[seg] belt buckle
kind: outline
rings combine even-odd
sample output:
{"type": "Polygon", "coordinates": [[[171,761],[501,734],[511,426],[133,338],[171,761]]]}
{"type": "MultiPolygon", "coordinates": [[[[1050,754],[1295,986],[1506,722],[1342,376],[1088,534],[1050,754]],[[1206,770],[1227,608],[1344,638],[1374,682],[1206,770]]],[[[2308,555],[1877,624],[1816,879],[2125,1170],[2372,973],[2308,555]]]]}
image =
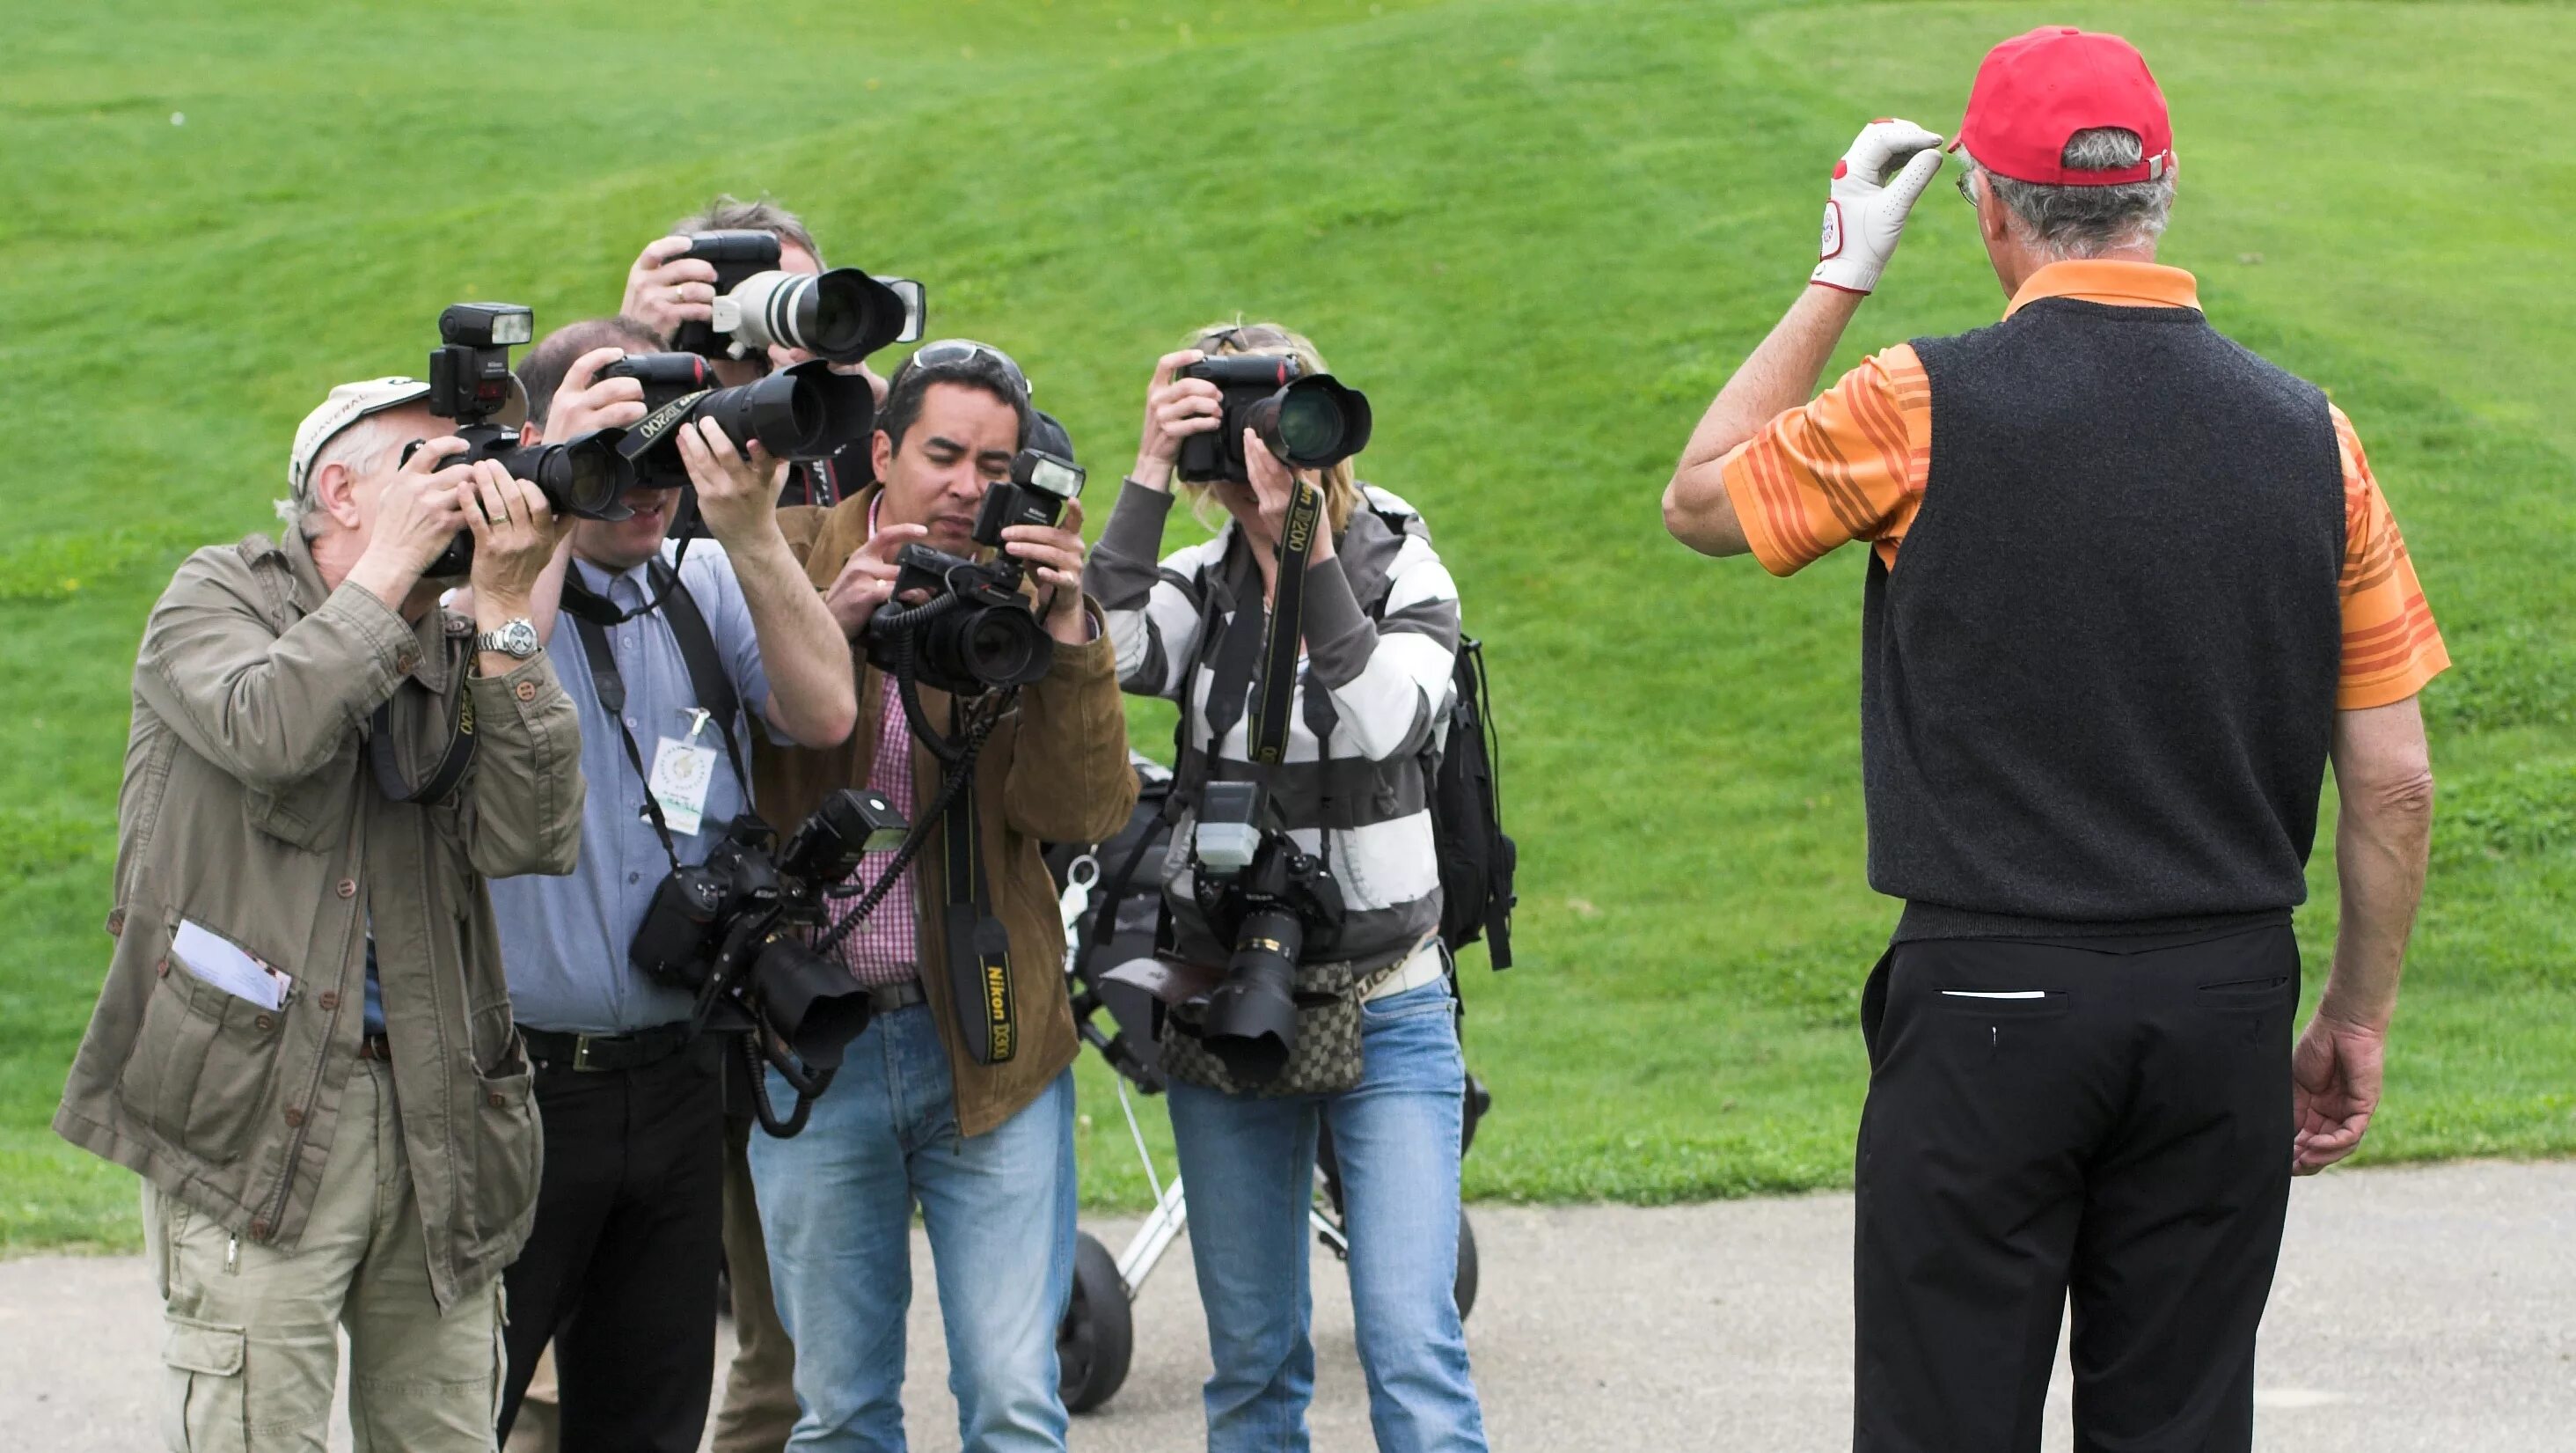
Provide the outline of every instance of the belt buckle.
{"type": "Polygon", "coordinates": [[[591,1036],[584,1034],[575,1036],[574,1054],[572,1060],[572,1069],[577,1072],[589,1072],[597,1068],[590,1063],[591,1036]]]}

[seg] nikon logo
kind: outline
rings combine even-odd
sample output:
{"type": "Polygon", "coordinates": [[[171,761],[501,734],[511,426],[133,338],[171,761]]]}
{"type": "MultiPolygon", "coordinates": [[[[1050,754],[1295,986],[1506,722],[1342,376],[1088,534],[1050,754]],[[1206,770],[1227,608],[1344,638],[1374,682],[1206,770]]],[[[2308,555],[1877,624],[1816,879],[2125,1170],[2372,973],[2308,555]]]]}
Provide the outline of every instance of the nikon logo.
{"type": "Polygon", "coordinates": [[[470,692],[461,698],[456,731],[461,736],[473,736],[476,729],[475,713],[470,692]]]}
{"type": "Polygon", "coordinates": [[[659,441],[661,437],[683,420],[700,400],[706,397],[710,390],[699,390],[675,400],[649,415],[629,431],[648,446],[659,441]]]}
{"type": "Polygon", "coordinates": [[[1010,1055],[1013,1030],[1006,962],[989,962],[984,965],[988,1020],[991,1030],[994,1056],[997,1060],[1010,1055]]]}

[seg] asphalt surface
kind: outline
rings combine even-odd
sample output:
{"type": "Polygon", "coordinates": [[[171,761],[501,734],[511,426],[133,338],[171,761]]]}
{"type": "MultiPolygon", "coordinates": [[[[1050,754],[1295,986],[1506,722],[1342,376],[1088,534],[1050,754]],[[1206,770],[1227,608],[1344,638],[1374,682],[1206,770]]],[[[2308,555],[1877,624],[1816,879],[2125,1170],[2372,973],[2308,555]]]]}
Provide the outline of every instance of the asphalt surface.
{"type": "MultiPolygon", "coordinates": [[[[1850,1200],[1847,1195],[1673,1207],[1474,1208],[1484,1284],[1469,1336],[1494,1447],[1511,1451],[1665,1448],[1822,1449],[1848,1445],[1850,1200]]],[[[2262,1347],[2257,1447],[2275,1453],[2398,1453],[2402,1450],[2576,1450],[2576,1162],[2338,1172],[2299,1184],[2262,1347]]],[[[158,1311],[145,1270],[132,1258],[35,1257],[0,1263],[0,1446],[76,1453],[156,1447],[158,1311]]],[[[1185,1243],[1176,1245],[1137,1297],[1135,1362],[1124,1388],[1105,1410],[1075,1420],[1071,1444],[1083,1453],[1199,1447],[1198,1389],[1207,1353],[1185,1243]]],[[[1346,1283],[1319,1252],[1315,1325],[1320,1368],[1311,1428],[1323,1453],[1370,1447],[1363,1381],[1355,1360],[1346,1283]]],[[[907,1406],[913,1447],[931,1453],[958,1447],[926,1254],[918,1238],[907,1406]]],[[[2062,1365],[2047,1447],[2070,1447],[2062,1365]]],[[[1117,1249],[1133,1223],[1087,1225],[1117,1249]]]]}

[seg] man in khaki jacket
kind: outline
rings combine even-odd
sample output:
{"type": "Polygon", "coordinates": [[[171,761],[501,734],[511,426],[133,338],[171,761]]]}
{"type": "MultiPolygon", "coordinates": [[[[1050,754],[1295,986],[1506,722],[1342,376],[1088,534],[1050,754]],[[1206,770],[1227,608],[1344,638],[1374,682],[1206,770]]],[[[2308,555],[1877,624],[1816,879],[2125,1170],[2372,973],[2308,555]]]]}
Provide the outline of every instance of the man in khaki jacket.
{"type": "MultiPolygon", "coordinates": [[[[1082,590],[1078,504],[1058,527],[1012,526],[1004,546],[1027,566],[1054,661],[985,739],[972,774],[973,844],[961,849],[980,875],[983,903],[952,902],[947,827],[937,829],[902,881],[836,951],[871,992],[875,1015],[793,1139],[754,1135],[749,1153],[778,1308],[794,1341],[799,1418],[789,1448],[899,1450],[911,1213],[918,1204],[932,1245],[964,1449],[1062,1449],[1066,1430],[1053,1337],[1070,1291],[1075,1207],[1071,1063],[1079,1049],[1062,975],[1062,918],[1039,843],[1099,840],[1125,825],[1136,796],[1112,651],[1082,590]],[[951,990],[949,919],[989,912],[1008,944],[978,943],[986,991],[964,1005],[951,990]]],[[[832,789],[863,784],[887,793],[918,823],[941,794],[943,761],[912,733],[894,684],[866,663],[866,622],[891,592],[900,547],[914,543],[969,556],[978,506],[1030,434],[1028,385],[1014,363],[980,343],[928,344],[894,376],[873,442],[874,485],[830,509],[785,509],[779,522],[859,657],[859,726],[845,745],[824,751],[756,749],[757,797],[771,821],[797,823],[832,789]]],[[[923,719],[943,733],[954,729],[949,695],[922,687],[923,719]]],[[[873,854],[851,881],[874,885],[892,855],[873,854]]],[[[770,1093],[785,1111],[786,1083],[773,1072],[770,1093]]]]}
{"type": "Polygon", "coordinates": [[[541,1146],[483,879],[571,867],[584,803],[576,716],[537,645],[525,602],[559,535],[540,493],[492,464],[447,465],[466,446],[425,408],[426,384],[389,378],[337,388],[297,431],[282,544],[259,536],[192,555],[151,612],[139,653],[120,814],[111,968],[53,1124],[66,1139],[143,1175],[145,1239],[167,1307],[160,1400],[171,1449],[323,1450],[336,1373],[335,1325],[352,1343],[351,1413],[357,1449],[489,1450],[499,1366],[500,1276],[530,1228],[541,1146]],[[461,529],[472,533],[475,619],[438,609],[443,581],[423,577],[461,529]]]}

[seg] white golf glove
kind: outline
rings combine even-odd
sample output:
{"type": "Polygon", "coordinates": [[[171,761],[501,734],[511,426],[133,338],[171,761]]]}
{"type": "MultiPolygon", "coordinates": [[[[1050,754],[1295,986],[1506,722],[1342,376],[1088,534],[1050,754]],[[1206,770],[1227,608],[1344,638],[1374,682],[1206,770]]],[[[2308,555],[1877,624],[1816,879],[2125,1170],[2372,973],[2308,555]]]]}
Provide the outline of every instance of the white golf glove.
{"type": "Polygon", "coordinates": [[[1820,258],[1810,281],[1865,295],[1873,290],[1900,237],[1909,211],[1942,164],[1941,137],[1909,121],[1881,119],[1865,127],[1833,171],[1830,192],[1823,214],[1820,258]]]}

